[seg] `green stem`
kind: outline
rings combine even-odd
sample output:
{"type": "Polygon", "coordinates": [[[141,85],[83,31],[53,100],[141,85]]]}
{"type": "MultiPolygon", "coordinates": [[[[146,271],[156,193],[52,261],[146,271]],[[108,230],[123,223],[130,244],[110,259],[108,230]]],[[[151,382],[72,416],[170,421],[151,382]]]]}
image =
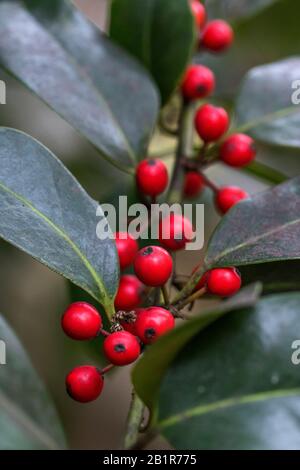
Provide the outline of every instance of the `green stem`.
{"type": "Polygon", "coordinates": [[[135,447],[138,440],[140,427],[143,419],[144,409],[144,405],[140,399],[137,395],[133,389],[132,395],[132,399],[128,416],[126,429],[124,441],[124,449],[128,450],[135,447]]]}
{"type": "Polygon", "coordinates": [[[258,177],[272,184],[279,184],[287,180],[288,178],[287,176],[273,168],[269,167],[269,166],[257,161],[255,161],[246,167],[241,170],[244,171],[244,172],[256,177],[258,177]]]}

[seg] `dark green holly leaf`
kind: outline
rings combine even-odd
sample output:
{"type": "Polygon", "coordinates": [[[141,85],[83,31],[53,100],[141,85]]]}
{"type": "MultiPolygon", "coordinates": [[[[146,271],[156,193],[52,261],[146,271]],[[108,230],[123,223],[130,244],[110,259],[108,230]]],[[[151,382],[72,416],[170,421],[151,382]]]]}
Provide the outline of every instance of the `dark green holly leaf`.
{"type": "Polygon", "coordinates": [[[207,268],[218,266],[238,266],[259,263],[300,258],[300,176],[274,187],[243,201],[232,208],[215,230],[209,244],[205,260],[205,264],[207,268]]]}
{"type": "Polygon", "coordinates": [[[289,261],[281,261],[273,262],[272,265],[266,263],[242,266],[239,269],[241,273],[244,285],[258,281],[262,282],[263,286],[263,292],[266,293],[287,292],[292,291],[300,291],[300,260],[291,260],[289,261]]]}
{"type": "Polygon", "coordinates": [[[300,339],[300,324],[299,319],[300,293],[289,293],[266,297],[253,307],[237,311],[225,316],[198,335],[184,347],[176,357],[164,378],[160,392],[158,425],[164,435],[174,447],[181,449],[260,449],[266,450],[299,449],[300,443],[300,382],[299,367],[292,362],[292,355],[299,356],[293,345],[294,341],[300,339]]]}
{"type": "Polygon", "coordinates": [[[155,123],[158,109],[158,99],[156,89],[145,70],[124,52],[116,47],[67,0],[39,2],[28,0],[26,9],[23,2],[13,1],[0,1],[0,64],[20,80],[96,146],[113,163],[125,170],[134,165],[137,158],[144,154],[155,123]]]}
{"type": "Polygon", "coordinates": [[[240,291],[238,295],[225,302],[221,303],[213,308],[208,308],[199,315],[176,328],[169,334],[164,336],[146,351],[141,359],[135,367],[133,371],[133,382],[135,389],[140,397],[150,410],[154,419],[156,410],[157,400],[162,379],[172,361],[178,352],[196,335],[210,324],[229,312],[247,306],[255,304],[261,292],[261,286],[258,284],[247,287],[240,291]]]}
{"type": "Polygon", "coordinates": [[[293,57],[282,61],[254,68],[247,74],[237,99],[236,111],[237,125],[241,126],[242,130],[249,132],[257,139],[270,143],[294,147],[300,147],[300,141],[299,132],[300,120],[299,93],[300,85],[299,79],[300,73],[300,58],[293,57]]]}
{"type": "Polygon", "coordinates": [[[160,90],[163,103],[167,101],[178,84],[191,57],[195,44],[195,29],[194,20],[187,0],[143,0],[142,5],[140,0],[113,0],[111,14],[111,26],[110,30],[112,38],[119,44],[140,60],[153,76],[160,90]]]}
{"type": "Polygon", "coordinates": [[[102,303],[108,315],[112,314],[114,297],[118,283],[118,260],[114,242],[110,239],[100,240],[96,233],[97,224],[104,217],[98,204],[90,198],[64,166],[49,150],[28,135],[12,129],[0,128],[0,236],[81,287],[96,299],[102,303]]]}
{"type": "Polygon", "coordinates": [[[0,370],[0,450],[41,449],[56,449],[65,447],[65,439],[61,424],[52,401],[32,365],[25,350],[16,336],[1,315],[0,318],[1,361],[0,370]]]}

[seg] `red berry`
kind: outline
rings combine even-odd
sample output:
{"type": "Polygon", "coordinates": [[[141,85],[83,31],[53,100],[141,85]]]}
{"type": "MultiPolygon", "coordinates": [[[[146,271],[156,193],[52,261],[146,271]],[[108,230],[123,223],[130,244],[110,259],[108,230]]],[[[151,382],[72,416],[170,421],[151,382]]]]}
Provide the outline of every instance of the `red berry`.
{"type": "Polygon", "coordinates": [[[84,403],[92,401],[96,399],[100,395],[103,388],[104,383],[103,378],[100,372],[96,367],[90,366],[80,366],[75,368],[67,375],[66,380],[66,386],[68,394],[75,400],[84,403]]]}
{"type": "Polygon", "coordinates": [[[204,142],[210,142],[218,140],[228,129],[229,125],[229,118],[227,113],[225,109],[208,104],[206,104],[201,107],[198,110],[195,117],[195,126],[198,133],[201,138],[204,142]]]}
{"type": "Polygon", "coordinates": [[[227,138],[222,145],[220,151],[220,156],[223,161],[229,165],[235,167],[240,167],[244,166],[248,164],[255,158],[256,152],[253,139],[247,135],[243,134],[234,134],[227,138]]]}
{"type": "Polygon", "coordinates": [[[159,307],[150,307],[142,311],[138,317],[136,323],[136,330],[137,334],[143,343],[150,344],[157,340],[158,338],[174,328],[175,324],[174,318],[171,313],[167,310],[163,308],[159,307]]]}
{"type": "Polygon", "coordinates": [[[70,305],[66,310],[63,315],[61,320],[61,324],[64,331],[67,335],[73,339],[78,340],[89,340],[95,338],[99,333],[102,326],[102,319],[98,311],[91,305],[85,302],[75,302],[70,305]]]}
{"type": "Polygon", "coordinates": [[[127,311],[132,310],[139,306],[141,304],[144,287],[143,285],[137,277],[133,275],[121,275],[119,286],[115,300],[115,306],[116,310],[123,310],[127,311]]]}
{"type": "Polygon", "coordinates": [[[205,185],[205,182],[203,177],[199,172],[195,171],[188,171],[185,176],[184,189],[184,193],[185,197],[190,198],[192,198],[200,195],[204,189],[205,185]]]}
{"type": "Polygon", "coordinates": [[[230,25],[226,22],[222,20],[213,20],[208,23],[204,29],[202,35],[200,44],[204,47],[211,51],[216,52],[220,52],[228,48],[232,43],[234,38],[234,34],[232,29],[230,25]]]}
{"type": "Polygon", "coordinates": [[[137,167],[136,172],[136,177],[137,185],[139,189],[143,194],[148,195],[154,197],[165,191],[168,184],[168,174],[166,165],[161,161],[157,159],[146,159],[141,162],[137,167]]]}
{"type": "MultiPolygon", "coordinates": [[[[121,321],[120,322],[120,323],[124,330],[132,334],[133,335],[137,336],[136,331],[136,318],[134,321],[129,319],[126,319],[126,318],[121,321]]],[[[143,311],[143,309],[141,308],[137,308],[133,310],[137,318],[141,311],[143,311]]]]}
{"type": "Polygon", "coordinates": [[[219,190],[216,195],[215,199],[215,203],[217,208],[221,214],[225,214],[230,208],[242,200],[248,198],[249,194],[241,188],[234,186],[227,186],[229,187],[224,187],[219,190]]]}
{"type": "Polygon", "coordinates": [[[103,345],[104,351],[106,357],[112,364],[120,366],[124,366],[129,364],[135,361],[139,356],[141,351],[139,342],[135,336],[130,333],[126,331],[118,331],[109,335],[105,340],[103,345]]]}
{"type": "Polygon", "coordinates": [[[203,98],[209,96],[213,92],[215,85],[215,78],[213,72],[208,68],[204,66],[200,65],[191,65],[187,70],[181,86],[182,96],[187,100],[194,100],[199,98],[203,98]]]}
{"type": "Polygon", "coordinates": [[[201,29],[204,25],[206,20],[206,11],[204,5],[202,4],[197,0],[192,0],[191,3],[191,9],[196,22],[197,27],[201,29]]]}
{"type": "Polygon", "coordinates": [[[162,245],[166,248],[170,250],[176,251],[182,249],[184,249],[187,243],[192,240],[193,236],[193,228],[190,220],[183,216],[176,214],[172,214],[162,220],[159,225],[159,239],[162,245]]]}
{"type": "Polygon", "coordinates": [[[115,234],[115,240],[119,258],[120,265],[121,271],[130,265],[131,265],[138,251],[138,243],[129,233],[125,232],[119,232],[115,234]]]}
{"type": "Polygon", "coordinates": [[[148,286],[156,287],[161,286],[166,283],[171,275],[173,267],[172,257],[170,255],[166,250],[160,247],[156,246],[149,246],[140,250],[137,255],[134,262],[134,266],[135,272],[137,276],[142,282],[148,286]]]}
{"type": "Polygon", "coordinates": [[[241,277],[238,271],[234,268],[217,268],[209,271],[207,278],[207,286],[210,293],[216,295],[223,297],[228,297],[233,295],[238,292],[241,286],[241,277]]]}

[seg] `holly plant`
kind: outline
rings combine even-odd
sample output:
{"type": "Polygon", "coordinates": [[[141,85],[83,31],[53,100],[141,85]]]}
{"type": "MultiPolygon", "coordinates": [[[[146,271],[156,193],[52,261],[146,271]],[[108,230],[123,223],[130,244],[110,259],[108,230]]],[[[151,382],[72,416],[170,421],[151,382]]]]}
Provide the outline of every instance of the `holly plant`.
{"type": "MultiPolygon", "coordinates": [[[[107,222],[104,208],[91,198],[51,150],[19,129],[0,128],[0,233],[3,238],[85,291],[94,302],[71,298],[61,318],[62,329],[73,341],[88,341],[97,338],[99,355],[89,364],[76,364],[66,375],[66,399],[86,403],[97,399],[100,406],[105,383],[117,368],[136,363],[127,370],[132,379],[132,398],[123,445],[125,449],[142,448],[156,435],[163,435],[173,447],[181,449],[273,449],[300,448],[300,374],[292,358],[294,340],[300,339],[300,180],[290,162],[283,174],[281,161],[295,161],[300,147],[300,117],[298,103],[293,100],[294,83],[300,76],[299,40],[290,30],[285,41],[279,30],[297,17],[300,9],[289,1],[263,0],[252,1],[218,0],[112,0],[108,35],[102,33],[68,0],[1,0],[0,5],[0,66],[13,75],[94,145],[100,157],[116,167],[121,181],[126,174],[131,201],[143,203],[148,211],[148,226],[158,224],[158,240],[133,237],[129,230],[112,230],[112,237],[97,237],[97,223],[107,222]],[[205,223],[216,208],[219,222],[196,228],[187,216],[175,212],[154,221],[151,206],[156,203],[205,205],[205,223]],[[202,251],[192,252],[193,267],[183,272],[191,253],[187,248],[195,231],[206,230],[208,241],[202,251]],[[236,184],[237,174],[252,188],[249,192],[236,184]],[[253,183],[264,182],[264,191],[254,192],[253,183]]],[[[53,448],[65,446],[63,433],[50,398],[35,373],[17,338],[2,318],[0,325],[1,338],[9,343],[12,365],[0,369],[0,418],[8,431],[1,435],[1,448],[53,448]],[[22,386],[22,400],[15,390],[22,386]],[[15,419],[17,409],[22,419],[15,419]]],[[[122,195],[116,180],[115,193],[122,195]]]]}

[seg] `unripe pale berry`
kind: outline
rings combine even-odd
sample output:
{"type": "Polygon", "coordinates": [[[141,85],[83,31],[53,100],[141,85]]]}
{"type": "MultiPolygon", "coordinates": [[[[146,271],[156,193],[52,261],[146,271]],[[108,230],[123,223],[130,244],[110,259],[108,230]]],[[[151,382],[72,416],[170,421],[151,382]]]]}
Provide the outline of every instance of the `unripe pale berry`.
{"type": "Polygon", "coordinates": [[[164,192],[167,187],[168,183],[168,173],[166,165],[161,161],[157,159],[146,159],[139,163],[136,170],[136,179],[137,185],[139,189],[143,194],[154,197],[164,192]]]}
{"type": "Polygon", "coordinates": [[[138,243],[129,233],[125,232],[117,232],[115,235],[115,241],[119,258],[120,268],[122,270],[131,265],[138,251],[138,243]]]}
{"type": "Polygon", "coordinates": [[[223,51],[229,47],[232,43],[234,38],[234,34],[232,29],[230,25],[226,22],[222,20],[215,20],[208,22],[204,29],[202,35],[200,42],[200,45],[211,51],[215,52],[219,52],[223,51]]]}
{"type": "Polygon", "coordinates": [[[200,30],[204,25],[206,20],[206,10],[204,6],[200,1],[196,0],[191,0],[190,5],[191,3],[191,9],[197,26],[200,30]]]}
{"type": "Polygon", "coordinates": [[[195,171],[188,171],[185,176],[184,187],[184,196],[188,198],[193,198],[198,196],[201,194],[205,187],[205,182],[203,177],[199,172],[195,171]]]}
{"type": "Polygon", "coordinates": [[[193,237],[193,228],[190,220],[183,216],[176,214],[171,214],[162,220],[159,225],[159,239],[163,247],[173,251],[184,249],[187,243],[191,241],[193,237]]]}
{"type": "Polygon", "coordinates": [[[162,286],[167,282],[171,275],[173,267],[172,257],[170,255],[166,250],[160,247],[156,246],[149,246],[140,250],[137,255],[134,262],[134,269],[137,276],[145,285],[155,287],[162,286]]]}
{"type": "Polygon", "coordinates": [[[242,167],[249,164],[255,157],[256,153],[254,142],[252,138],[245,134],[233,134],[226,139],[222,145],[220,151],[220,157],[224,163],[234,167],[242,167]]]}
{"type": "Polygon", "coordinates": [[[224,187],[220,189],[216,194],[215,199],[215,203],[217,208],[221,214],[225,214],[229,209],[242,200],[248,198],[249,194],[241,188],[234,186],[227,186],[229,187],[224,187]]]}
{"type": "Polygon", "coordinates": [[[66,334],[73,339],[78,340],[89,340],[95,338],[99,333],[102,326],[102,319],[99,313],[96,308],[89,304],[85,302],[75,302],[70,305],[66,310],[63,315],[61,320],[61,324],[63,329],[66,334]]]}
{"type": "Polygon", "coordinates": [[[123,366],[130,364],[136,360],[139,356],[141,351],[140,344],[136,337],[130,333],[126,331],[117,331],[107,336],[103,344],[103,347],[106,358],[114,365],[123,366]]]}
{"type": "Polygon", "coordinates": [[[136,323],[136,330],[137,334],[143,343],[150,344],[157,340],[158,338],[174,328],[175,322],[173,315],[167,310],[163,308],[159,307],[150,307],[142,311],[138,317],[136,323]]]}
{"type": "Polygon", "coordinates": [[[185,74],[181,87],[181,91],[183,96],[185,100],[193,100],[203,98],[209,96],[213,91],[215,87],[215,78],[213,73],[208,67],[201,65],[190,65],[185,74]]]}
{"type": "Polygon", "coordinates": [[[214,106],[209,104],[206,104],[199,108],[195,116],[195,126],[198,133],[201,138],[204,142],[211,142],[216,141],[222,137],[228,129],[229,125],[229,116],[224,108],[214,106]]]}
{"type": "Polygon", "coordinates": [[[66,387],[67,391],[71,398],[79,402],[84,403],[92,401],[96,399],[101,393],[103,388],[104,382],[103,378],[100,372],[96,367],[90,366],[80,366],[75,368],[67,375],[66,380],[66,387]]]}
{"type": "Polygon", "coordinates": [[[115,300],[115,307],[117,311],[121,310],[128,311],[132,310],[136,308],[141,304],[144,287],[140,280],[136,276],[132,275],[122,275],[120,278],[119,286],[115,300]]]}
{"type": "Polygon", "coordinates": [[[208,291],[212,294],[217,295],[223,297],[228,297],[233,295],[238,292],[241,286],[241,277],[238,271],[234,268],[217,268],[208,272],[207,281],[207,285],[208,291]]]}

